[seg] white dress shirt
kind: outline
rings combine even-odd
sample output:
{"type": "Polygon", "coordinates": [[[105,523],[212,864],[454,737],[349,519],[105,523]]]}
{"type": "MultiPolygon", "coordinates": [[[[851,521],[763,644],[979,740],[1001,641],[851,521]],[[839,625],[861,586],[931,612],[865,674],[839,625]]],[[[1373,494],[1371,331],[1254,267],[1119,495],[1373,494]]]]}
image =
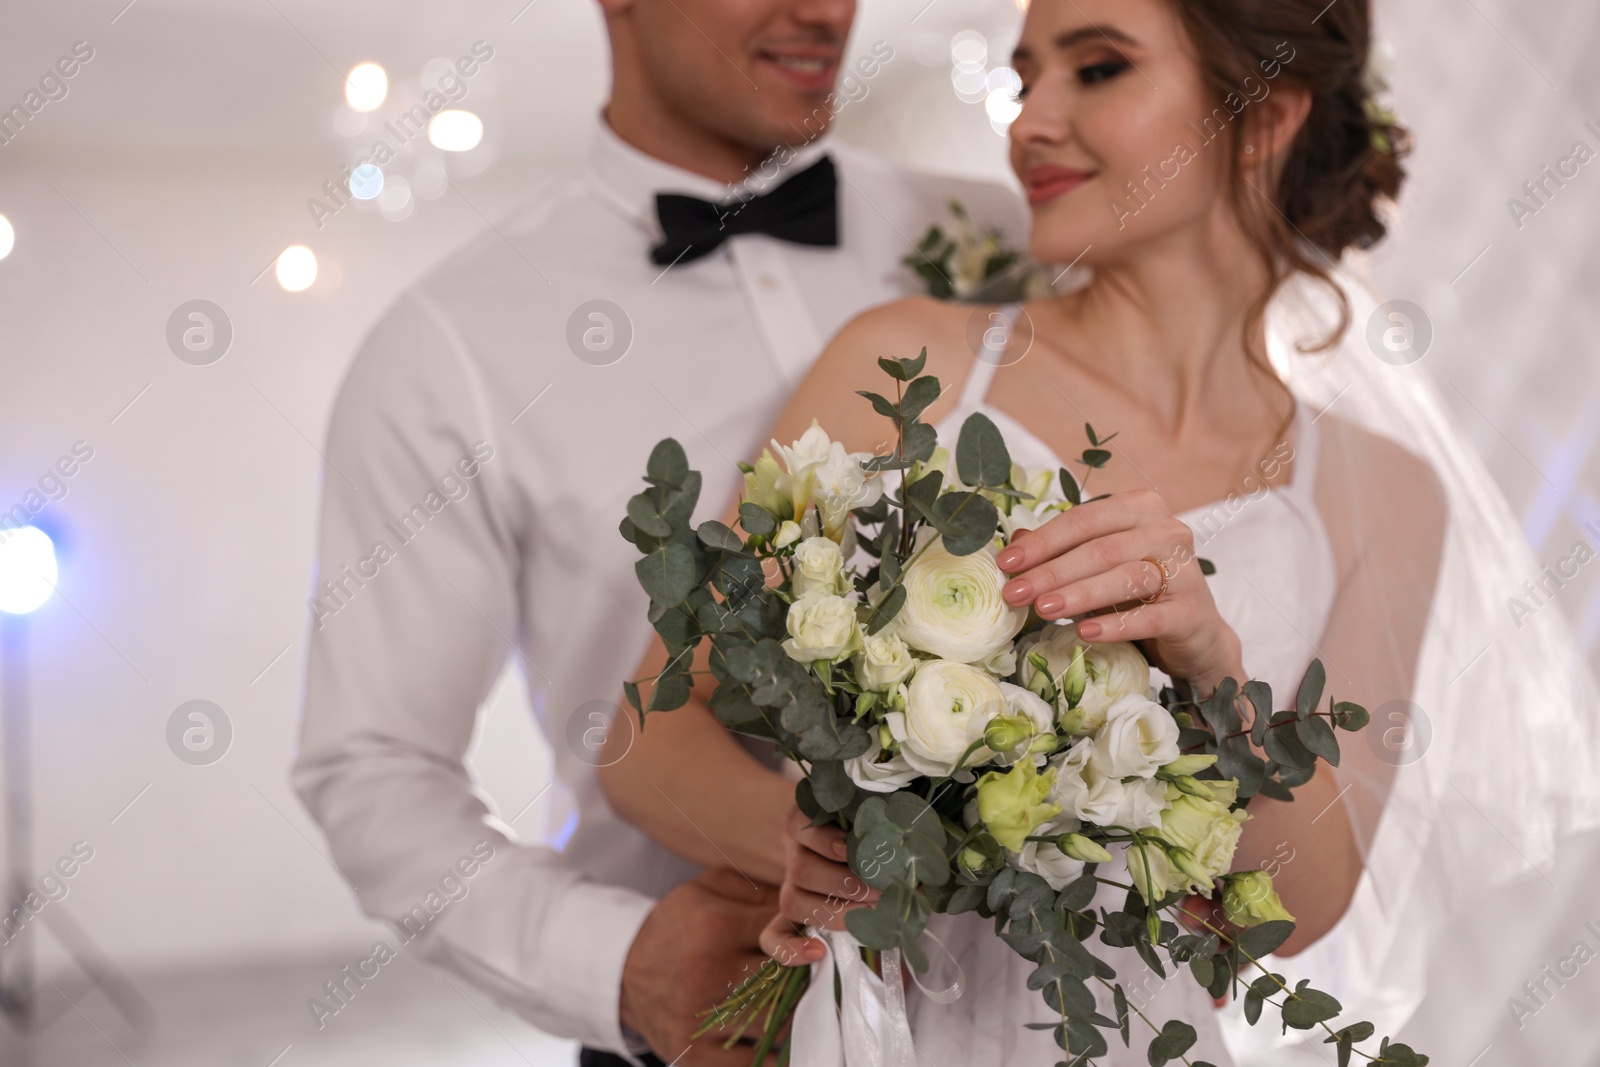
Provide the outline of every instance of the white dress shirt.
{"type": "Polygon", "coordinates": [[[617,531],[654,443],[675,436],[704,478],[699,514],[719,515],[741,487],[736,461],[755,458],[786,397],[833,333],[857,312],[920,288],[900,261],[955,197],[977,220],[1022,241],[1026,213],[1016,197],[994,185],[915,173],[832,141],[808,146],[776,181],[830,152],[839,170],[840,247],[802,247],[759,235],[736,235],[708,256],[663,270],[647,254],[659,238],[653,195],[664,190],[724,201],[728,187],[662,163],[626,145],[600,122],[588,157],[407,291],[373,328],[346,375],[328,429],[318,572],[295,784],[368,914],[395,922],[408,914],[430,919],[415,945],[419,955],[459,973],[544,1030],[605,1050],[624,1050],[617,1009],[624,956],[655,899],[697,871],[611,811],[592,772],[599,757],[596,710],[609,717],[653,634],[633,565],[639,554],[617,531]],[[479,708],[509,656],[517,657],[579,822],[561,850],[516,842],[490,812],[463,765],[479,708]],[[441,880],[483,840],[495,851],[459,881],[468,893],[433,912],[441,880]],[[580,306],[598,299],[621,308],[592,319],[580,306]]]}

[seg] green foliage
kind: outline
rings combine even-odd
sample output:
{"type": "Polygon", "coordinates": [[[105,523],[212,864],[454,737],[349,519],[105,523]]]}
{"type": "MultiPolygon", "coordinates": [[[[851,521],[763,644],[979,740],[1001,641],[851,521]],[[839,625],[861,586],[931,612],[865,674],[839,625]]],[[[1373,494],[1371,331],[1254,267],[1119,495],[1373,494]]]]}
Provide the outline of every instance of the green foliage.
{"type": "MultiPolygon", "coordinates": [[[[1148,1035],[1147,1058],[1151,1065],[1186,1062],[1197,1033],[1183,1020],[1148,1020],[1117,982],[1117,972],[1089,946],[1128,947],[1163,978],[1183,970],[1214,997],[1242,984],[1244,1016],[1253,1024],[1272,1005],[1284,1029],[1325,1029],[1343,1067],[1375,1033],[1368,1022],[1332,1029],[1341,1007],[1329,994],[1255,967],[1293,935],[1293,922],[1264,922],[1246,929],[1199,929],[1177,922],[1180,893],[1147,902],[1130,885],[1120,908],[1095,905],[1107,880],[1091,861],[1081,876],[1058,891],[1038,875],[1013,868],[991,833],[964,829],[975,786],[969,781],[921,778],[887,795],[861,790],[843,764],[868,752],[889,697],[861,690],[852,673],[835,664],[801,664],[784,652],[789,593],[770,584],[767,568],[787,574],[793,549],[773,544],[782,516],[748,500],[739,507],[738,530],[714,519],[692,524],[702,482],[678,443],[668,437],[651,451],[643,489],[630,498],[618,532],[639,550],[635,574],[650,599],[649,619],[669,653],[659,677],[624,683],[625,699],[640,716],[683,706],[690,699],[697,649],[709,641],[710,711],[730,730],[771,741],[783,756],[806,763],[808,774],[796,787],[796,803],[810,819],[846,830],[847,861],[859,879],[882,894],[874,907],[849,910],[845,924],[861,944],[873,950],[900,949],[913,970],[928,966],[918,939],[932,913],[973,911],[995,922],[996,934],[1032,965],[1027,982],[1059,1020],[1045,1025],[1074,1065],[1107,1054],[1111,1032],[1130,1046],[1135,1028],[1148,1035]],[[1111,991],[1114,1018],[1097,1011],[1096,988],[1111,991]]],[[[893,450],[863,465],[872,471],[904,471],[910,480],[899,500],[891,494],[853,513],[858,543],[873,563],[855,579],[861,623],[868,633],[882,632],[907,601],[903,578],[928,527],[955,556],[979,551],[996,536],[1002,507],[1021,493],[1011,482],[1011,457],[997,426],[980,413],[966,419],[950,461],[954,477],[927,466],[935,449],[935,431],[921,419],[941,391],[937,379],[924,375],[926,350],[913,359],[880,359],[893,392],[861,394],[895,429],[893,450]]],[[[1182,752],[1216,756],[1216,764],[1169,777],[1183,793],[1207,797],[1210,781],[1236,779],[1239,807],[1259,794],[1288,801],[1321,762],[1339,763],[1337,730],[1358,731],[1370,721],[1365,708],[1347,701],[1322,703],[1327,673],[1313,660],[1296,692],[1293,709],[1275,709],[1271,689],[1260,680],[1227,680],[1203,701],[1169,687],[1160,696],[1177,721],[1182,752]]],[[[761,1042],[772,1048],[803,984],[804,968],[777,968],[745,983],[712,1016],[740,1020],[756,1002],[768,1013],[761,1042]]],[[[1372,1063],[1409,1067],[1427,1063],[1426,1057],[1385,1039],[1372,1063]]],[[[1107,463],[1111,438],[1084,424],[1090,447],[1079,461],[1091,472],[1107,463]]],[[[1121,830],[1084,826],[1083,839],[1100,849],[1129,841],[1121,830]]],[[[1085,485],[1064,468],[1057,473],[1066,502],[1081,504],[1085,485]]],[[[1065,700],[1040,659],[1047,700],[1065,700]]],[[[1039,848],[1057,848],[1063,835],[1035,839],[1039,848]]]]}

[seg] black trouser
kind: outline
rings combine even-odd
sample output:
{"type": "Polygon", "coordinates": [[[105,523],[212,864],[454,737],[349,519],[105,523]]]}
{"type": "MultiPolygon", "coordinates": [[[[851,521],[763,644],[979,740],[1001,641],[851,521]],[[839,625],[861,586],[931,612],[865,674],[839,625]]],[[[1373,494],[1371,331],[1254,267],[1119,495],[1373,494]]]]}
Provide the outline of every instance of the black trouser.
{"type": "MultiPolygon", "coordinates": [[[[629,1067],[628,1061],[617,1055],[583,1047],[580,1054],[579,1067],[629,1067]]],[[[646,1053],[639,1058],[646,1067],[666,1067],[663,1061],[651,1054],[646,1053]]]]}

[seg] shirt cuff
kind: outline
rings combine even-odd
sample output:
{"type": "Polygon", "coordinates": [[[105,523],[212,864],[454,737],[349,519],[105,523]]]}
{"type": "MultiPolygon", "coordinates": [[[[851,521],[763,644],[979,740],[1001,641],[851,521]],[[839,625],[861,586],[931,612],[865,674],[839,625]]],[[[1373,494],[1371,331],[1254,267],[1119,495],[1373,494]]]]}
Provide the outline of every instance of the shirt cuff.
{"type": "Polygon", "coordinates": [[[627,956],[639,929],[657,901],[629,890],[583,880],[576,884],[555,903],[546,919],[540,966],[556,1009],[583,1027],[576,1039],[589,1047],[620,1054],[651,1051],[641,1039],[629,1040],[620,1023],[621,980],[627,956]]]}

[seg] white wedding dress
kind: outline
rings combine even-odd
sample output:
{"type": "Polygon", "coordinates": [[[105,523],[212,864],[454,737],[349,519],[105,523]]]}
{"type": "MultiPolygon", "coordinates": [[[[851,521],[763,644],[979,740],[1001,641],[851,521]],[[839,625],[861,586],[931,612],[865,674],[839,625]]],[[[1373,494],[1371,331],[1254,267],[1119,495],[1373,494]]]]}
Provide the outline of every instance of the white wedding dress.
{"type": "MultiPolygon", "coordinates": [[[[1487,1020],[1505,1013],[1505,992],[1495,980],[1449,981],[1447,994],[1434,991],[1440,976],[1495,964],[1460,933],[1485,919],[1474,908],[1489,892],[1548,868],[1572,836],[1600,827],[1600,693],[1563,615],[1552,608],[1524,618],[1507,613],[1505,599],[1540,570],[1503,497],[1422,367],[1378,351],[1363,324],[1383,321],[1384,309],[1356,264],[1332,272],[1350,304],[1352,328],[1325,353],[1295,351],[1304,339],[1325,337],[1337,321],[1336,305],[1320,283],[1296,276],[1275,296],[1267,322],[1268,355],[1296,398],[1289,483],[1179,514],[1194,531],[1198,554],[1217,566],[1209,584],[1221,614],[1239,634],[1246,671],[1271,685],[1275,708],[1288,707],[1311,659],[1324,659],[1330,695],[1366,705],[1373,719],[1360,735],[1343,734],[1335,780],[1365,863],[1348,910],[1328,934],[1292,959],[1267,958],[1274,970],[1333,994],[1345,1007],[1338,1025],[1364,1020],[1401,1041],[1411,1028],[1436,1047],[1446,1034],[1472,1058],[1487,1020]]],[[[894,998],[873,978],[878,995],[849,996],[842,1011],[807,996],[812,1015],[796,1022],[796,1065],[1050,1066],[1064,1059],[1049,1030],[1028,1030],[1024,1024],[1058,1022],[1026,980],[1033,967],[995,935],[993,921],[970,914],[933,916],[924,944],[933,968],[918,980],[937,994],[960,982],[956,1000],[913,988],[905,1003],[914,1053],[892,1040],[876,1051],[853,1020],[896,1017],[894,998]]],[[[1186,970],[1161,980],[1129,950],[1109,948],[1093,938],[1089,946],[1114,967],[1130,1001],[1156,1025],[1181,1018],[1200,1035],[1185,1057],[1227,1067],[1317,1067],[1333,1060],[1319,1030],[1283,1033],[1272,1008],[1251,1028],[1235,1003],[1219,1010],[1186,970]]],[[[985,349],[963,385],[957,408],[936,427],[941,444],[953,450],[963,419],[980,410],[999,426],[1016,463],[1065,466],[1038,437],[985,399],[1001,354],[985,349]]],[[[1100,1067],[1144,1065],[1151,1030],[1135,1017],[1128,1049],[1112,1031],[1100,1067]]],[[[1517,929],[1538,943],[1560,940],[1570,917],[1518,915],[1517,929]]],[[[1012,307],[985,341],[1003,349],[1012,307]]],[[[1116,907],[1124,891],[1105,887],[1095,903],[1116,907]]],[[[1101,990],[1100,1012],[1113,1017],[1110,994],[1101,990]]]]}
{"type": "MultiPolygon", "coordinates": [[[[1318,460],[1318,427],[1312,413],[1297,400],[1290,485],[1240,498],[1236,509],[1225,503],[1194,508],[1177,515],[1195,530],[1197,553],[1217,565],[1210,584],[1221,614],[1239,634],[1249,675],[1268,682],[1280,707],[1290,699],[1312,657],[1333,603],[1336,574],[1327,535],[1310,495],[1318,460]]],[[[1023,1024],[1059,1021],[1026,981],[1034,967],[995,935],[993,921],[971,914],[934,916],[928,931],[951,952],[926,980],[929,988],[948,983],[953,959],[962,973],[962,996],[947,1006],[913,991],[907,1005],[918,1062],[935,1067],[963,1067],[974,1064],[1052,1065],[1065,1058],[1049,1030],[1028,1030],[1023,1024]]],[[[1114,967],[1131,1005],[1158,1027],[1174,1017],[1193,1024],[1200,1038],[1187,1057],[1224,1067],[1231,1063],[1211,998],[1185,970],[1159,977],[1131,949],[1113,949],[1091,938],[1090,948],[1114,967]]],[[[988,416],[1002,431],[1013,461],[1027,467],[1071,467],[1022,424],[984,400],[1000,358],[987,349],[974,363],[955,408],[936,428],[941,444],[953,452],[962,422],[975,411],[988,416]]],[[[1145,1048],[1154,1032],[1135,1015],[1131,1021],[1131,1049],[1112,1032],[1110,1054],[1095,1059],[1103,1067],[1146,1064],[1145,1048]]],[[[1095,905],[1120,909],[1125,891],[1102,886],[1095,905]]],[[[1102,1014],[1115,1018],[1110,993],[1101,987],[1097,994],[1102,1014]]],[[[929,949],[936,960],[946,955],[930,938],[929,949]]]]}

